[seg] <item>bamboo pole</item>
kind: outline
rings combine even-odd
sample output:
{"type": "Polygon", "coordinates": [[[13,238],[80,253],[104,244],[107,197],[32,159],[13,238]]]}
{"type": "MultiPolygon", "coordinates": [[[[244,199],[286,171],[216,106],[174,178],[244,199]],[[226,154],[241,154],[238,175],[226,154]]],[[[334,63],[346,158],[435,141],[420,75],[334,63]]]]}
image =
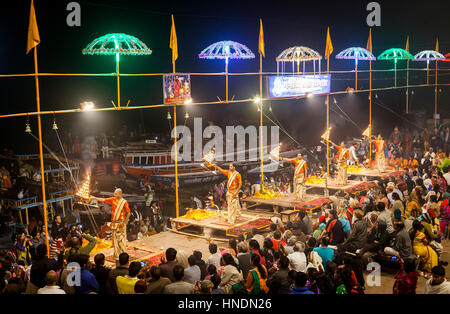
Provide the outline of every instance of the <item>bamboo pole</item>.
{"type": "Polygon", "coordinates": [[[117,53],[116,58],[116,68],[117,86],[117,104],[119,111],[120,109],[120,82],[119,65],[119,56],[117,53]]]}
{"type": "Polygon", "coordinates": [[[429,85],[429,60],[427,60],[427,85],[429,85]]]}
{"type": "Polygon", "coordinates": [[[407,62],[407,66],[406,87],[406,114],[410,113],[409,112],[409,80],[409,62],[410,60],[408,58],[407,62]]]}
{"type": "Polygon", "coordinates": [[[435,129],[437,126],[437,76],[438,68],[437,61],[438,63],[437,59],[435,62],[436,62],[435,80],[435,108],[434,123],[435,129]]]}
{"type": "Polygon", "coordinates": [[[260,52],[260,78],[259,82],[260,84],[259,89],[260,87],[260,154],[261,162],[260,160],[261,166],[261,185],[260,183],[261,188],[261,190],[264,182],[263,165],[264,165],[263,154],[263,110],[262,89],[262,55],[260,52]]]}
{"type": "Polygon", "coordinates": [[[228,104],[228,58],[226,58],[225,66],[226,78],[226,101],[228,104]]]}
{"type": "MultiPolygon", "coordinates": [[[[175,103],[173,108],[174,112],[174,134],[175,132],[174,141],[174,154],[175,162],[174,160],[175,168],[175,177],[176,207],[176,216],[178,219],[179,215],[179,192],[178,171],[178,160],[177,135],[177,124],[176,107],[176,103],[175,103]]],[[[173,60],[173,73],[175,73],[175,60],[173,60]]]]}
{"type": "Polygon", "coordinates": [[[178,174],[178,170],[177,151],[177,127],[176,104],[175,104],[173,108],[174,110],[174,131],[175,135],[174,140],[174,146],[175,154],[174,152],[175,164],[175,181],[176,199],[176,216],[178,219],[179,215],[179,189],[178,174]]]}
{"type": "Polygon", "coordinates": [[[355,59],[355,91],[357,91],[357,82],[358,66],[358,61],[359,60],[355,59]]]}
{"type": "Polygon", "coordinates": [[[369,138],[370,136],[369,145],[369,162],[373,161],[372,160],[372,143],[371,138],[372,132],[371,134],[372,129],[371,125],[372,119],[372,60],[370,60],[369,63],[369,70],[370,68],[369,77],[369,138]]]}
{"type": "MultiPolygon", "coordinates": [[[[328,93],[327,96],[327,103],[326,122],[326,130],[330,129],[329,128],[329,97],[330,93],[328,93]]],[[[326,146],[327,151],[326,154],[327,172],[327,178],[329,178],[329,141],[327,141],[326,146]]],[[[327,59],[327,72],[329,75],[329,56],[327,59]]]]}
{"type": "Polygon", "coordinates": [[[396,89],[397,85],[397,72],[396,74],[397,70],[397,59],[395,59],[394,64],[394,75],[395,79],[394,77],[395,82],[394,86],[396,89]]]}
{"type": "MultiPolygon", "coordinates": [[[[50,250],[49,249],[48,227],[47,206],[46,200],[45,181],[44,165],[43,156],[42,133],[41,123],[40,106],[39,81],[37,74],[35,77],[36,97],[38,125],[39,149],[40,160],[41,180],[42,192],[42,196],[44,216],[45,243],[47,248],[47,256],[49,257],[50,250]]],[[[38,72],[37,51],[37,47],[34,47],[34,62],[35,74],[39,73],[38,72]]]]}

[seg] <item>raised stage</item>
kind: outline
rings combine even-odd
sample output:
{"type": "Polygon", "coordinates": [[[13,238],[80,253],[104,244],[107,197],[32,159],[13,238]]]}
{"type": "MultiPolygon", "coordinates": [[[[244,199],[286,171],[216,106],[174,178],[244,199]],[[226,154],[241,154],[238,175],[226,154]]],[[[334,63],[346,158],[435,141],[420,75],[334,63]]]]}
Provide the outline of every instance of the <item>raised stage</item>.
{"type": "Polygon", "coordinates": [[[184,232],[188,232],[188,227],[196,227],[201,230],[202,236],[207,239],[211,238],[215,235],[220,236],[220,232],[222,235],[236,237],[240,234],[244,234],[250,231],[254,228],[261,229],[268,227],[272,223],[269,219],[260,217],[257,215],[251,215],[241,214],[240,218],[233,224],[227,223],[225,215],[219,215],[197,220],[181,217],[170,219],[173,232],[184,230],[184,232]]]}
{"type": "Polygon", "coordinates": [[[387,178],[391,176],[396,177],[401,176],[405,173],[404,172],[403,170],[397,170],[387,169],[383,172],[380,174],[377,169],[370,169],[362,168],[364,169],[359,169],[355,171],[353,171],[349,169],[348,173],[348,177],[351,178],[361,177],[365,180],[370,180],[383,179],[387,178]]]}

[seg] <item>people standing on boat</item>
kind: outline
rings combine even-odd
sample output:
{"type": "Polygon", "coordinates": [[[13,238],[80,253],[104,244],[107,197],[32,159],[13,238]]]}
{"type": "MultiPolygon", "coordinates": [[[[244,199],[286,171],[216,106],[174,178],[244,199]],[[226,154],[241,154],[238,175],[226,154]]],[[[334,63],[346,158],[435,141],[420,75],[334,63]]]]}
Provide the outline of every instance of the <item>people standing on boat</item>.
{"type": "Polygon", "coordinates": [[[227,221],[233,225],[240,216],[241,212],[241,207],[239,199],[239,194],[242,184],[242,179],[240,173],[236,171],[234,166],[231,162],[229,165],[229,170],[225,170],[218,166],[214,164],[212,164],[213,167],[221,172],[228,177],[227,186],[227,192],[226,196],[228,213],[227,221]]]}

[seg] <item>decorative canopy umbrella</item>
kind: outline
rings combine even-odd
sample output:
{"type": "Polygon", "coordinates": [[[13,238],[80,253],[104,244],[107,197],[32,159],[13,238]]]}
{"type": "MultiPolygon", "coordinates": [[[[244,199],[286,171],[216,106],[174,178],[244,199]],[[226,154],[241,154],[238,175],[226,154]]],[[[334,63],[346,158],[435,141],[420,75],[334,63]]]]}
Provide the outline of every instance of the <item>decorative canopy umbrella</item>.
{"type": "Polygon", "coordinates": [[[153,52],[147,47],[147,45],[134,36],[121,33],[110,33],[95,39],[82,50],[82,53],[86,55],[115,55],[116,57],[117,92],[118,94],[117,98],[118,108],[120,108],[120,88],[119,65],[119,55],[149,55],[153,52]]]}
{"type": "Polygon", "coordinates": [[[443,61],[450,62],[450,53],[447,53],[444,57],[446,58],[442,60],[439,61],[443,61]]]}
{"type": "Polygon", "coordinates": [[[319,62],[319,74],[320,72],[320,64],[322,57],[318,52],[310,48],[303,46],[295,46],[286,49],[280,53],[276,59],[277,63],[277,72],[279,72],[279,63],[277,62],[282,62],[282,72],[284,72],[284,62],[292,62],[292,68],[294,73],[294,63],[297,62],[297,72],[299,72],[299,63],[303,61],[303,74],[305,71],[305,61],[313,61],[314,69],[315,74],[315,61],[318,60],[319,62]]]}
{"type": "Polygon", "coordinates": [[[395,83],[395,88],[397,85],[397,78],[396,74],[397,64],[397,60],[404,60],[413,59],[413,56],[407,51],[403,49],[399,48],[390,48],[392,49],[388,49],[383,52],[378,56],[378,60],[394,60],[395,83]]]}
{"type": "Polygon", "coordinates": [[[429,83],[429,62],[432,61],[444,60],[446,58],[441,53],[431,50],[425,50],[420,52],[415,55],[413,61],[427,61],[427,86],[429,83]]]}
{"type": "Polygon", "coordinates": [[[206,48],[198,55],[200,59],[225,59],[226,85],[226,100],[228,103],[228,59],[251,59],[255,58],[254,53],[248,48],[244,45],[233,41],[221,41],[210,45],[206,48]]]}
{"type": "Polygon", "coordinates": [[[364,48],[360,47],[351,47],[342,51],[338,54],[336,56],[337,59],[354,59],[355,61],[355,90],[357,90],[357,72],[358,60],[367,60],[371,61],[376,60],[375,56],[368,50],[364,48]]]}

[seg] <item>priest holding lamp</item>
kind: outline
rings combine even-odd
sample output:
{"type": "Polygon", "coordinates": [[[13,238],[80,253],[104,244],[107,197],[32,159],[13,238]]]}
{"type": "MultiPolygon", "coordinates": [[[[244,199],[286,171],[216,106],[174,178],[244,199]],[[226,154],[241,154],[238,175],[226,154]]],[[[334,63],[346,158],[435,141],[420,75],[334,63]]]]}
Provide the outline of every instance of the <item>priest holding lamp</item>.
{"type": "Polygon", "coordinates": [[[121,253],[126,252],[126,228],[128,221],[130,217],[130,210],[128,202],[122,197],[123,193],[121,189],[117,188],[114,192],[114,196],[109,198],[102,198],[92,197],[92,199],[112,205],[112,214],[110,226],[112,231],[112,241],[114,249],[114,257],[117,259],[121,253]]]}
{"type": "Polygon", "coordinates": [[[279,160],[286,161],[294,163],[295,167],[293,180],[294,184],[294,190],[295,198],[299,201],[304,199],[306,195],[306,191],[305,184],[307,172],[307,164],[303,157],[301,153],[299,153],[296,158],[291,159],[287,158],[279,157],[279,160]]]}
{"type": "Polygon", "coordinates": [[[241,188],[242,184],[242,179],[240,173],[236,171],[235,167],[231,162],[229,165],[229,170],[225,170],[215,164],[211,163],[210,165],[228,177],[227,184],[227,192],[226,196],[228,212],[228,222],[233,224],[239,219],[241,212],[241,208],[239,200],[239,192],[241,188]]]}

